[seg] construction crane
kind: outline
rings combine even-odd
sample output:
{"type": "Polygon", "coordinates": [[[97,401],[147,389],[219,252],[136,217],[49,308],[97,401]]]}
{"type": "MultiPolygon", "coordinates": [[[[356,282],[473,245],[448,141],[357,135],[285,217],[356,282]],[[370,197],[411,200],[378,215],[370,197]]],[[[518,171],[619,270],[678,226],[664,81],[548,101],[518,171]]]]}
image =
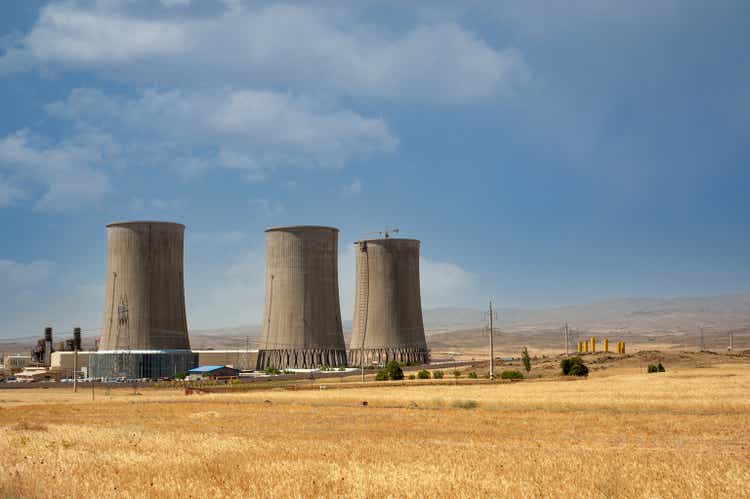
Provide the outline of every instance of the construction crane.
{"type": "Polygon", "coordinates": [[[399,228],[395,227],[386,226],[385,230],[383,231],[377,231],[373,232],[365,233],[365,235],[376,235],[381,236],[385,238],[389,238],[394,234],[398,234],[399,232],[399,228]]]}

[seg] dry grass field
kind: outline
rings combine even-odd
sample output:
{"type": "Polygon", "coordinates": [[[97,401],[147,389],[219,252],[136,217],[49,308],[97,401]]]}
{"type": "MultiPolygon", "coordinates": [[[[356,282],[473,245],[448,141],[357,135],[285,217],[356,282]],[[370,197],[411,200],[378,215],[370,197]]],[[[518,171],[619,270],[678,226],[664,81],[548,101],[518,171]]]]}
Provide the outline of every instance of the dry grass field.
{"type": "Polygon", "coordinates": [[[3,458],[0,491],[1,497],[326,497],[750,497],[750,363],[721,364],[705,367],[668,367],[668,373],[647,375],[637,368],[621,367],[577,381],[548,380],[490,385],[405,386],[295,391],[276,389],[233,394],[184,395],[181,391],[146,389],[135,395],[132,389],[98,390],[94,404],[88,391],[73,394],[70,389],[0,390],[0,454],[3,458]]]}

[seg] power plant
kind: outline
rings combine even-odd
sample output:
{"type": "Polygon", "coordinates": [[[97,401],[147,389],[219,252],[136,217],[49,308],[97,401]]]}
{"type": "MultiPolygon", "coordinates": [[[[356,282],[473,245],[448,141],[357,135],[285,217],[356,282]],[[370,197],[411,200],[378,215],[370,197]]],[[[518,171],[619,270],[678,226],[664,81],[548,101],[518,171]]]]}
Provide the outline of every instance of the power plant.
{"type": "Polygon", "coordinates": [[[292,226],[266,229],[266,265],[264,314],[262,326],[262,348],[258,356],[258,368],[310,368],[324,366],[336,367],[346,365],[346,351],[340,311],[338,277],[338,228],[315,226],[292,226]]]}
{"type": "Polygon", "coordinates": [[[139,378],[171,376],[176,372],[184,372],[192,367],[196,357],[190,350],[185,307],[183,265],[184,225],[168,222],[137,221],[108,224],[107,228],[108,248],[105,302],[99,351],[91,357],[89,364],[93,377],[106,377],[117,375],[139,378]]]}
{"type": "Polygon", "coordinates": [[[393,239],[386,234],[386,238],[356,241],[356,293],[352,335],[349,347],[348,360],[350,365],[384,364],[394,360],[404,363],[428,363],[430,357],[426,342],[423,321],[420,292],[419,259],[420,241],[412,239],[393,239]]]}

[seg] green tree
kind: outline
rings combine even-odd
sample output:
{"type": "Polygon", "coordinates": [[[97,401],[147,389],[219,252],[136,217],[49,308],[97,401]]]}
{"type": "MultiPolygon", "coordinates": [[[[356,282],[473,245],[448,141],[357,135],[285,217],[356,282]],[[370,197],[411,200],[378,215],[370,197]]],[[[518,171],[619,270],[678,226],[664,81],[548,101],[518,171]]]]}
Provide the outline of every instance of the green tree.
{"type": "Polygon", "coordinates": [[[530,372],[531,368],[531,360],[528,352],[527,347],[524,346],[522,352],[522,361],[525,369],[527,373],[530,372]]]}
{"type": "Polygon", "coordinates": [[[391,380],[400,380],[404,379],[403,371],[399,363],[394,360],[389,363],[386,367],[386,371],[388,372],[388,378],[391,380]]]}
{"type": "Polygon", "coordinates": [[[431,376],[429,371],[422,369],[424,370],[420,370],[417,374],[417,377],[420,379],[430,379],[431,376]]]}

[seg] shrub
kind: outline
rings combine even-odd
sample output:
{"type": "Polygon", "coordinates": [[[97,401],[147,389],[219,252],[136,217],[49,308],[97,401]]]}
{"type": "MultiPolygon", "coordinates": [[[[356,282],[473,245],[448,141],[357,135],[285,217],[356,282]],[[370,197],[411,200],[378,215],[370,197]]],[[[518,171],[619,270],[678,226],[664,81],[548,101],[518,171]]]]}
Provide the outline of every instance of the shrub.
{"type": "Polygon", "coordinates": [[[649,364],[647,368],[647,373],[654,373],[658,372],[658,368],[657,365],[653,364],[649,364]]]}
{"type": "Polygon", "coordinates": [[[416,375],[412,374],[411,373],[408,377],[409,380],[413,380],[416,379],[416,375]]]}
{"type": "Polygon", "coordinates": [[[501,379],[523,379],[524,377],[522,373],[518,371],[512,370],[502,371],[500,378],[501,376],[501,379]]]}
{"type": "Polygon", "coordinates": [[[281,373],[281,371],[275,368],[271,367],[267,367],[264,371],[265,374],[274,375],[282,374],[281,373]]]}
{"type": "Polygon", "coordinates": [[[531,367],[531,360],[528,352],[527,347],[524,346],[522,352],[522,360],[524,367],[528,374],[529,371],[530,373],[531,367]]]}
{"type": "Polygon", "coordinates": [[[400,363],[394,360],[389,363],[386,367],[388,374],[389,379],[394,380],[402,380],[404,377],[403,371],[401,367],[400,363]]]}
{"type": "Polygon", "coordinates": [[[561,361],[560,366],[563,374],[565,375],[588,376],[588,369],[585,365],[582,360],[579,356],[573,356],[575,357],[566,358],[561,361]]]}
{"type": "Polygon", "coordinates": [[[339,371],[341,372],[346,371],[346,368],[344,367],[339,367],[338,370],[339,371]]]}
{"type": "Polygon", "coordinates": [[[444,372],[441,370],[437,370],[432,372],[432,377],[435,379],[443,379],[444,375],[444,372]]]}
{"type": "Polygon", "coordinates": [[[388,372],[386,369],[381,369],[383,370],[379,370],[375,377],[376,382],[377,381],[386,381],[389,379],[388,372]]]}
{"type": "Polygon", "coordinates": [[[459,378],[461,377],[461,372],[457,370],[454,370],[453,373],[454,378],[458,379],[459,378]]]}
{"type": "Polygon", "coordinates": [[[186,376],[185,373],[178,373],[174,375],[174,379],[185,379],[186,376]]]}
{"type": "Polygon", "coordinates": [[[569,374],[575,376],[587,376],[589,372],[588,368],[583,362],[572,364],[569,374]]]}
{"type": "Polygon", "coordinates": [[[417,374],[417,377],[420,379],[430,379],[431,375],[429,371],[422,369],[424,370],[420,370],[417,374]]]}
{"type": "Polygon", "coordinates": [[[472,379],[477,379],[478,377],[476,372],[473,371],[468,373],[468,377],[472,379]]]}
{"type": "Polygon", "coordinates": [[[665,372],[665,369],[661,362],[660,361],[657,367],[658,367],[658,372],[665,372]]]}

